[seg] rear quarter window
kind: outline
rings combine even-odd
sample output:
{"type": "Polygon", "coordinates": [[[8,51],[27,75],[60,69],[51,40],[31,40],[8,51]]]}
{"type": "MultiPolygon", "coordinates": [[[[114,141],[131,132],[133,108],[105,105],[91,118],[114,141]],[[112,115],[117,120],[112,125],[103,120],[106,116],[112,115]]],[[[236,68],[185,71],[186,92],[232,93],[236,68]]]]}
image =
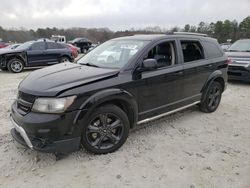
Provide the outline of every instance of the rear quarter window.
{"type": "Polygon", "coordinates": [[[221,50],[218,46],[218,45],[215,44],[211,42],[204,41],[203,44],[204,47],[207,55],[207,58],[215,58],[223,56],[223,52],[221,50]]]}

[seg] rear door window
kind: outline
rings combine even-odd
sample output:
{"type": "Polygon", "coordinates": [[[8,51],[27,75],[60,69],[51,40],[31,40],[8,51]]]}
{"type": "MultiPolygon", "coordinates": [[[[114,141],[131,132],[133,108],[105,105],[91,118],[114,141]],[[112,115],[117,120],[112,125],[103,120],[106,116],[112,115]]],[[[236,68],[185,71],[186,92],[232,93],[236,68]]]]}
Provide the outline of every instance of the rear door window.
{"type": "Polygon", "coordinates": [[[45,42],[36,42],[38,43],[34,43],[31,47],[32,52],[33,51],[38,50],[45,50],[45,42]]]}
{"type": "Polygon", "coordinates": [[[53,42],[48,42],[47,44],[47,48],[48,50],[51,49],[58,49],[58,44],[53,42]]]}
{"type": "Polygon", "coordinates": [[[195,41],[181,41],[182,52],[183,52],[184,63],[189,62],[195,61],[199,60],[204,59],[204,51],[200,43],[201,42],[195,41]]]}

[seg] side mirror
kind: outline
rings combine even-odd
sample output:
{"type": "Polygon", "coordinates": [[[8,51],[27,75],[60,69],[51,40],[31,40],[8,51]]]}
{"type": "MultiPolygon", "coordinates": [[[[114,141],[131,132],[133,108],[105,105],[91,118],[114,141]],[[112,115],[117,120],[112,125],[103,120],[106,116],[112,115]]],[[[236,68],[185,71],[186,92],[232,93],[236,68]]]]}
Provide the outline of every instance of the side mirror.
{"type": "Polygon", "coordinates": [[[153,70],[157,68],[157,63],[156,59],[145,59],[142,64],[141,70],[145,71],[149,70],[153,70]]]}

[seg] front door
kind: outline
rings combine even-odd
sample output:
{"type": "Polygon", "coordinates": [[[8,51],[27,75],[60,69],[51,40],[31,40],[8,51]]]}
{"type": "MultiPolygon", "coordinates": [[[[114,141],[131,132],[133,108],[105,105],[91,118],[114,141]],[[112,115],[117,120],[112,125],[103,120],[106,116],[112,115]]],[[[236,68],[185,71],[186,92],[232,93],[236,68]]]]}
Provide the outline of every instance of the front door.
{"type": "Polygon", "coordinates": [[[179,63],[179,58],[176,52],[176,41],[175,40],[171,41],[166,41],[156,44],[153,48],[148,51],[143,59],[153,59],[157,60],[157,68],[153,70],[147,71],[142,72],[135,76],[135,81],[137,89],[137,98],[139,110],[139,120],[155,116],[178,107],[182,99],[182,91],[183,69],[183,65],[179,63]]]}

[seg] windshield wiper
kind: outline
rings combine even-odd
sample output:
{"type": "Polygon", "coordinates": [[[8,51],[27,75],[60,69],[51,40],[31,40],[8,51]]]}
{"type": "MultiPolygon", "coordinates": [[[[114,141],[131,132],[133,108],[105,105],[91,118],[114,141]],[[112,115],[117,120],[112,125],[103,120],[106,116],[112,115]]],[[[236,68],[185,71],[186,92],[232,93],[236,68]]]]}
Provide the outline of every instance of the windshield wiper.
{"type": "Polygon", "coordinates": [[[80,65],[84,65],[94,67],[100,67],[96,65],[91,63],[83,63],[80,65]]]}

